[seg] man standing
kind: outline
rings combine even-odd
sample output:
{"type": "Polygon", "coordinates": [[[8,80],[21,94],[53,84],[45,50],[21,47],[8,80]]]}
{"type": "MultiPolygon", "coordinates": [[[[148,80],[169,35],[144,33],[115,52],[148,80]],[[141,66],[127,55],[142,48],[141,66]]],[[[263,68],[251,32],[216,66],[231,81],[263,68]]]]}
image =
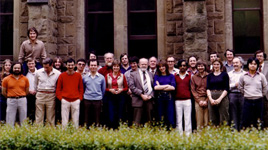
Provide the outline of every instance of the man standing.
{"type": "Polygon", "coordinates": [[[242,120],[242,115],[243,109],[244,99],[243,95],[238,88],[239,82],[240,77],[244,74],[246,73],[242,68],[242,58],[236,57],[233,59],[233,63],[232,63],[234,68],[232,71],[228,72],[229,78],[230,89],[229,98],[230,102],[229,105],[230,105],[229,109],[230,113],[230,118],[232,122],[233,120],[234,125],[235,126],[233,127],[239,131],[241,126],[242,120]]]}
{"type": "Polygon", "coordinates": [[[181,135],[183,132],[182,119],[184,115],[184,119],[185,131],[186,135],[188,135],[192,132],[191,113],[192,113],[191,94],[190,87],[191,75],[188,71],[187,73],[187,68],[188,66],[186,60],[180,60],[178,63],[179,71],[180,72],[175,74],[176,86],[175,102],[176,114],[177,124],[176,122],[176,127],[179,131],[181,135]]]}
{"type": "Polygon", "coordinates": [[[112,72],[112,63],[114,60],[114,54],[109,52],[105,54],[104,57],[105,62],[105,66],[98,70],[99,73],[101,74],[105,77],[107,74],[112,72]]]}
{"type": "Polygon", "coordinates": [[[29,39],[23,42],[21,45],[19,54],[18,59],[20,63],[23,63],[23,68],[25,72],[25,76],[28,70],[27,66],[27,62],[29,58],[34,59],[36,62],[36,68],[38,69],[42,68],[42,65],[40,63],[41,59],[45,59],[47,56],[45,48],[43,42],[37,39],[38,36],[38,32],[35,27],[29,28],[27,34],[29,39]]]}
{"type": "Polygon", "coordinates": [[[122,53],[124,54],[121,54],[120,59],[121,64],[120,68],[120,72],[123,74],[126,74],[124,73],[132,68],[130,66],[129,63],[128,55],[126,53],[122,53]]]}
{"type": "Polygon", "coordinates": [[[71,58],[67,60],[67,71],[63,73],[59,76],[57,84],[56,95],[59,100],[61,100],[61,105],[62,125],[64,129],[68,123],[70,110],[71,112],[72,121],[74,125],[74,126],[78,128],[79,122],[80,101],[83,99],[83,94],[84,90],[83,87],[82,76],[78,73],[74,71],[75,64],[75,60],[71,58]]]}
{"type": "Polygon", "coordinates": [[[172,56],[168,56],[166,60],[168,65],[168,69],[171,75],[172,73],[173,75],[177,72],[179,72],[179,69],[178,69],[174,67],[175,65],[175,58],[172,56]]]}
{"type": "Polygon", "coordinates": [[[229,72],[234,69],[233,62],[233,61],[235,54],[233,50],[227,49],[225,53],[224,54],[224,55],[226,58],[227,59],[223,64],[226,69],[227,72],[229,72]]]}
{"type": "MultiPolygon", "coordinates": [[[[265,62],[267,54],[262,51],[263,50],[260,50],[256,51],[254,56],[258,59],[260,64],[258,68],[258,72],[264,73],[263,74],[265,77],[267,81],[268,79],[268,63],[266,60],[265,62]]],[[[264,106],[264,113],[263,117],[264,123],[264,127],[268,127],[268,93],[266,93],[266,95],[264,97],[264,102],[263,100],[264,106]]]]}
{"type": "Polygon", "coordinates": [[[28,69],[29,69],[27,74],[26,76],[29,81],[29,94],[27,96],[27,118],[28,116],[30,121],[31,119],[32,123],[33,123],[35,119],[35,102],[36,100],[35,95],[36,93],[34,83],[35,76],[37,69],[35,67],[35,60],[34,60],[30,58],[29,58],[27,63],[28,69]]]}
{"type": "Polygon", "coordinates": [[[156,70],[157,58],[153,56],[149,59],[149,72],[150,72],[154,75],[156,72],[156,70]]]}
{"type": "Polygon", "coordinates": [[[77,71],[75,71],[79,73],[83,76],[82,77],[85,75],[86,75],[85,67],[86,65],[86,60],[81,58],[82,59],[78,59],[77,61],[76,68],[77,66],[77,71]]]}
{"type": "Polygon", "coordinates": [[[195,105],[194,105],[196,113],[196,115],[197,129],[201,129],[203,127],[208,125],[209,118],[208,109],[208,99],[206,91],[207,85],[207,77],[208,73],[206,71],[206,67],[207,67],[205,63],[201,61],[198,61],[197,64],[197,70],[198,72],[192,77],[191,82],[191,90],[195,101],[195,105]]]}
{"type": "Polygon", "coordinates": [[[152,121],[152,117],[153,103],[152,99],[154,94],[152,86],[153,84],[153,74],[148,71],[147,72],[148,64],[148,59],[142,57],[139,61],[139,66],[140,68],[138,70],[131,73],[129,83],[129,88],[131,89],[132,95],[132,105],[134,114],[133,121],[133,122],[138,125],[141,123],[142,116],[146,116],[146,121],[152,121]]]}
{"type": "Polygon", "coordinates": [[[97,71],[99,63],[98,62],[96,59],[88,61],[88,64],[90,72],[86,74],[83,78],[84,90],[85,88],[84,97],[85,115],[85,121],[87,125],[88,126],[89,126],[93,123],[95,123],[95,125],[99,125],[100,123],[100,117],[102,100],[105,93],[106,85],[104,76],[98,73],[97,71]]]}
{"type": "Polygon", "coordinates": [[[249,58],[247,62],[247,66],[249,69],[249,71],[241,76],[239,80],[239,88],[242,93],[243,93],[244,97],[244,101],[242,119],[242,127],[249,127],[252,125],[257,128],[259,119],[261,122],[261,127],[263,127],[262,120],[263,122],[263,98],[267,93],[267,82],[265,76],[257,71],[259,66],[259,60],[256,58],[249,58]]]}
{"type": "Polygon", "coordinates": [[[218,56],[217,52],[211,52],[209,55],[210,65],[209,70],[212,71],[212,66],[213,68],[212,62],[218,58],[218,56]]]}
{"type": "Polygon", "coordinates": [[[7,124],[14,126],[16,118],[17,110],[19,111],[19,117],[20,125],[26,119],[27,115],[27,103],[26,96],[29,92],[29,83],[28,79],[24,76],[22,75],[23,73],[22,63],[14,63],[11,68],[10,75],[3,80],[2,83],[2,95],[6,97],[7,97],[7,101],[6,120],[7,124]]]}
{"type": "Polygon", "coordinates": [[[46,121],[52,126],[56,125],[55,124],[55,100],[56,96],[55,93],[56,89],[56,85],[58,78],[61,73],[61,72],[56,69],[53,68],[53,61],[51,58],[47,58],[43,60],[43,68],[39,69],[36,73],[35,77],[35,81],[36,101],[36,110],[35,115],[36,123],[39,124],[43,124],[45,113],[46,111],[46,121]]]}

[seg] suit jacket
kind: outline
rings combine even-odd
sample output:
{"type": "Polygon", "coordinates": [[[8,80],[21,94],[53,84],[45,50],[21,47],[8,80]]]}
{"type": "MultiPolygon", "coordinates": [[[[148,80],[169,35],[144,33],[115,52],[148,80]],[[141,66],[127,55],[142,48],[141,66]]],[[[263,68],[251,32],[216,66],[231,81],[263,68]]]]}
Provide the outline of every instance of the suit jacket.
{"type": "MultiPolygon", "coordinates": [[[[129,83],[129,87],[132,93],[132,106],[135,107],[142,107],[143,105],[143,100],[140,95],[144,92],[142,83],[140,74],[138,70],[137,71],[131,72],[130,77],[129,83]]],[[[150,77],[151,85],[153,86],[153,75],[152,73],[147,71],[147,73],[148,73],[150,77]]],[[[153,97],[154,93],[152,90],[152,93],[149,95],[153,97]]],[[[151,88],[153,89],[153,87],[151,88]]]]}
{"type": "MultiPolygon", "coordinates": [[[[265,61],[264,63],[264,67],[262,71],[262,72],[264,75],[267,81],[268,81],[268,61],[265,61]]],[[[268,101],[268,93],[266,93],[266,98],[268,101]]]]}

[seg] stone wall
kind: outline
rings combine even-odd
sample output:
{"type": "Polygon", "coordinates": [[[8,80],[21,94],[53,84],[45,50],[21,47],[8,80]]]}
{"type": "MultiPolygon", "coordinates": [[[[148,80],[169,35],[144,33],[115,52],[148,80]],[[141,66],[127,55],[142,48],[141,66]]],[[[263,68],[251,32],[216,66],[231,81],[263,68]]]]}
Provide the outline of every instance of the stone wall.
{"type": "Polygon", "coordinates": [[[25,40],[27,39],[27,34],[28,24],[28,20],[29,18],[28,13],[27,0],[21,0],[20,11],[20,19],[19,32],[20,30],[19,34],[20,38],[19,43],[20,41],[19,45],[20,44],[25,40]]]}
{"type": "Polygon", "coordinates": [[[174,55],[176,59],[179,59],[183,57],[184,50],[183,47],[183,4],[182,0],[166,0],[166,37],[167,35],[166,41],[166,45],[167,55],[174,55]]]}
{"type": "Polygon", "coordinates": [[[208,52],[214,51],[218,52],[221,57],[223,58],[223,54],[225,51],[225,27],[224,12],[225,8],[224,1],[222,0],[206,0],[206,4],[208,17],[208,52]]]}
{"type": "Polygon", "coordinates": [[[65,60],[70,57],[76,59],[76,47],[77,49],[76,40],[76,9],[77,7],[75,6],[77,1],[75,0],[58,0],[57,8],[58,18],[58,38],[57,36],[58,42],[58,51],[57,55],[61,57],[65,60]]]}

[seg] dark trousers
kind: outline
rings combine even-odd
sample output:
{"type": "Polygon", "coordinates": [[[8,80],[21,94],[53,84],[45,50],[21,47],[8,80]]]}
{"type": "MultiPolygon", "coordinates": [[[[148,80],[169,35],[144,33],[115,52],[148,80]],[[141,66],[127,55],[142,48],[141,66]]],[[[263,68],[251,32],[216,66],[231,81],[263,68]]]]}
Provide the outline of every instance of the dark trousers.
{"type": "Polygon", "coordinates": [[[263,120],[265,129],[267,126],[268,128],[268,101],[266,97],[264,97],[263,100],[263,106],[264,104],[263,110],[264,108],[263,115],[263,120]]]}
{"type": "Polygon", "coordinates": [[[55,123],[58,124],[59,123],[60,125],[61,121],[61,102],[60,99],[59,101],[57,97],[55,101],[56,102],[55,105],[55,123]]]}
{"type": "Polygon", "coordinates": [[[243,107],[244,103],[244,98],[242,93],[238,92],[233,92],[229,93],[229,101],[230,101],[229,105],[230,119],[231,123],[234,123],[234,128],[238,130],[238,132],[241,128],[242,120],[243,107]]]}
{"type": "Polygon", "coordinates": [[[132,99],[130,95],[126,95],[125,100],[125,115],[126,113],[125,117],[126,117],[124,121],[128,122],[128,125],[131,126],[133,121],[133,112],[132,103],[132,99]]]}
{"type": "Polygon", "coordinates": [[[153,101],[151,100],[147,100],[149,101],[143,101],[143,106],[141,107],[133,107],[133,120],[134,124],[139,125],[142,123],[149,122],[151,122],[153,117],[152,118],[153,114],[153,101]]]}
{"type": "Polygon", "coordinates": [[[84,117],[85,117],[84,119],[87,126],[88,127],[92,125],[94,122],[97,127],[100,123],[100,119],[101,109],[102,100],[90,100],[84,99],[84,117]]]}
{"type": "MultiPolygon", "coordinates": [[[[223,122],[228,122],[229,120],[229,101],[228,96],[225,96],[222,100],[218,105],[211,105],[210,100],[208,104],[210,120],[212,123],[212,124],[217,126],[218,125],[223,124],[223,122]]],[[[223,91],[211,91],[211,95],[214,100],[218,99],[221,95],[223,91]]]]}
{"type": "Polygon", "coordinates": [[[35,113],[36,103],[36,99],[35,95],[33,95],[29,94],[27,97],[27,116],[32,123],[35,121],[35,113]]]}
{"type": "Polygon", "coordinates": [[[0,96],[0,121],[4,121],[5,123],[6,119],[6,114],[7,104],[7,100],[1,93],[0,96]]]}
{"type": "Polygon", "coordinates": [[[253,99],[247,99],[245,98],[244,100],[242,120],[242,126],[246,128],[246,127],[250,127],[252,124],[254,127],[258,127],[258,119],[260,124],[262,128],[263,114],[263,98],[256,99],[252,100],[253,99]]]}
{"type": "Polygon", "coordinates": [[[175,113],[175,103],[172,97],[170,92],[162,92],[158,94],[157,100],[158,120],[164,121],[166,125],[170,126],[171,125],[174,129],[175,127],[175,123],[174,119],[175,113]]]}
{"type": "Polygon", "coordinates": [[[117,128],[119,124],[119,121],[122,121],[124,118],[123,114],[125,106],[125,97],[124,93],[116,94],[110,94],[109,92],[107,99],[108,97],[108,104],[109,120],[109,127],[113,128],[117,128]]]}

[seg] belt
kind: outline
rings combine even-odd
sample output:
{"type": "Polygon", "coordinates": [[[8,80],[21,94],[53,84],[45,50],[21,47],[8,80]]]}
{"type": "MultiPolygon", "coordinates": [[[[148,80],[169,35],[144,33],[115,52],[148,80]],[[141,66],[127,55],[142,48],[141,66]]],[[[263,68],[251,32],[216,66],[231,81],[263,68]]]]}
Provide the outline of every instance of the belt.
{"type": "Polygon", "coordinates": [[[216,92],[223,92],[225,90],[211,90],[209,91],[216,92]]]}
{"type": "Polygon", "coordinates": [[[16,96],[14,97],[6,97],[9,98],[13,98],[17,99],[27,97],[25,96],[16,96]]]}
{"type": "Polygon", "coordinates": [[[53,93],[54,93],[56,92],[44,91],[37,91],[39,92],[48,94],[53,93]]]}

